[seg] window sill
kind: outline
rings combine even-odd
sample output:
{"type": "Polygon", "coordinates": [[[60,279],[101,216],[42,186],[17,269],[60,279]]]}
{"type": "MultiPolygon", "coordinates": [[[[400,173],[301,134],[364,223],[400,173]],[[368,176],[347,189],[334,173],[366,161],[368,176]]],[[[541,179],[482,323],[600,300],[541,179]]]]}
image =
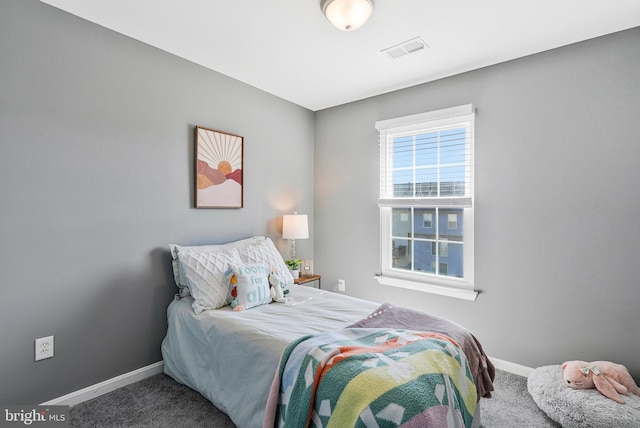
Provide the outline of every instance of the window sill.
{"type": "Polygon", "coordinates": [[[385,276],[376,276],[375,278],[379,284],[391,286],[418,291],[451,297],[471,301],[475,301],[479,292],[475,291],[435,285],[402,279],[385,276]]]}

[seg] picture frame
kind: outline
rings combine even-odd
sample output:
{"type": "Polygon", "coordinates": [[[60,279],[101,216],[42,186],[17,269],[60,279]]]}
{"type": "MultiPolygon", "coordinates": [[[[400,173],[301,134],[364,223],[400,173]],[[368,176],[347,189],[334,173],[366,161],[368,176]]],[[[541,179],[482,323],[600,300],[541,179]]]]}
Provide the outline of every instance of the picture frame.
{"type": "Polygon", "coordinates": [[[244,138],[241,136],[196,125],[195,130],[195,208],[243,208],[243,184],[244,138]]]}
{"type": "Polygon", "coordinates": [[[310,277],[314,275],[313,270],[313,260],[311,259],[303,259],[301,264],[300,267],[300,273],[301,277],[310,277]]]}

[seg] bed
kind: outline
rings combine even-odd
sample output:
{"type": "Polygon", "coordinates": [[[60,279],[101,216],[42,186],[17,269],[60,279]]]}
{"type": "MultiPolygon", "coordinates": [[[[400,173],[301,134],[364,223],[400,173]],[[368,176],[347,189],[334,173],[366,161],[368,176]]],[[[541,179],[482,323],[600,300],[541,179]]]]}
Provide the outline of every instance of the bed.
{"type": "MultiPolygon", "coordinates": [[[[185,272],[185,264],[174,263],[174,273],[180,291],[168,308],[168,330],[162,345],[165,373],[177,381],[199,392],[228,415],[239,428],[247,428],[277,425],[278,399],[281,395],[278,390],[279,377],[284,367],[283,354],[302,338],[315,338],[327,333],[347,331],[374,331],[377,335],[381,328],[392,329],[396,335],[415,330],[417,325],[426,331],[425,322],[435,322],[435,330],[445,330],[452,343],[460,345],[466,351],[460,353],[470,369],[466,371],[477,390],[473,398],[490,397],[495,371],[478,342],[464,329],[448,321],[422,314],[425,318],[415,319],[411,310],[376,303],[313,288],[286,283],[288,302],[282,303],[260,304],[247,310],[236,312],[227,303],[217,308],[207,308],[197,302],[203,296],[196,291],[196,284],[188,282],[189,272],[185,272]]],[[[267,259],[272,255],[280,260],[268,260],[272,265],[281,261],[281,256],[272,254],[275,249],[267,238],[253,238],[224,246],[199,247],[197,251],[217,253],[218,271],[222,271],[227,260],[218,260],[220,255],[230,250],[245,253],[240,258],[244,263],[267,259]],[[253,252],[256,243],[268,249],[253,252]]],[[[172,246],[172,257],[179,263],[182,256],[192,253],[191,248],[172,246]]],[[[479,406],[472,407],[472,422],[464,426],[480,426],[479,406]]],[[[221,280],[220,272],[212,274],[210,270],[201,270],[200,275],[208,276],[208,282],[221,280]]]]}

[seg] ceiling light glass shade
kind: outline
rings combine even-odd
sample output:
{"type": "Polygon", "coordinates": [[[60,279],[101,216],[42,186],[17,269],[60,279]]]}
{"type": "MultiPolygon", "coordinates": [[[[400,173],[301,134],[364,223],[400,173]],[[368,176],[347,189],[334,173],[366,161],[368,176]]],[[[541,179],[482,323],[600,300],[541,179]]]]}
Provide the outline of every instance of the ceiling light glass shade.
{"type": "Polygon", "coordinates": [[[359,28],[365,23],[371,14],[374,8],[374,0],[321,0],[321,9],[323,13],[332,24],[337,28],[344,31],[351,31],[359,28]]]}

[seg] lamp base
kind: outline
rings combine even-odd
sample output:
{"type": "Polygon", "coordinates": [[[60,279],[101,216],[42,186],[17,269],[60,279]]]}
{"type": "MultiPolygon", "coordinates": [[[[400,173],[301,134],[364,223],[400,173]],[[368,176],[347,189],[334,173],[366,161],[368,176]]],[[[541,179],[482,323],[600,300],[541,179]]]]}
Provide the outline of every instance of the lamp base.
{"type": "Polygon", "coordinates": [[[295,239],[291,239],[291,259],[296,259],[296,250],[295,239]]]}

